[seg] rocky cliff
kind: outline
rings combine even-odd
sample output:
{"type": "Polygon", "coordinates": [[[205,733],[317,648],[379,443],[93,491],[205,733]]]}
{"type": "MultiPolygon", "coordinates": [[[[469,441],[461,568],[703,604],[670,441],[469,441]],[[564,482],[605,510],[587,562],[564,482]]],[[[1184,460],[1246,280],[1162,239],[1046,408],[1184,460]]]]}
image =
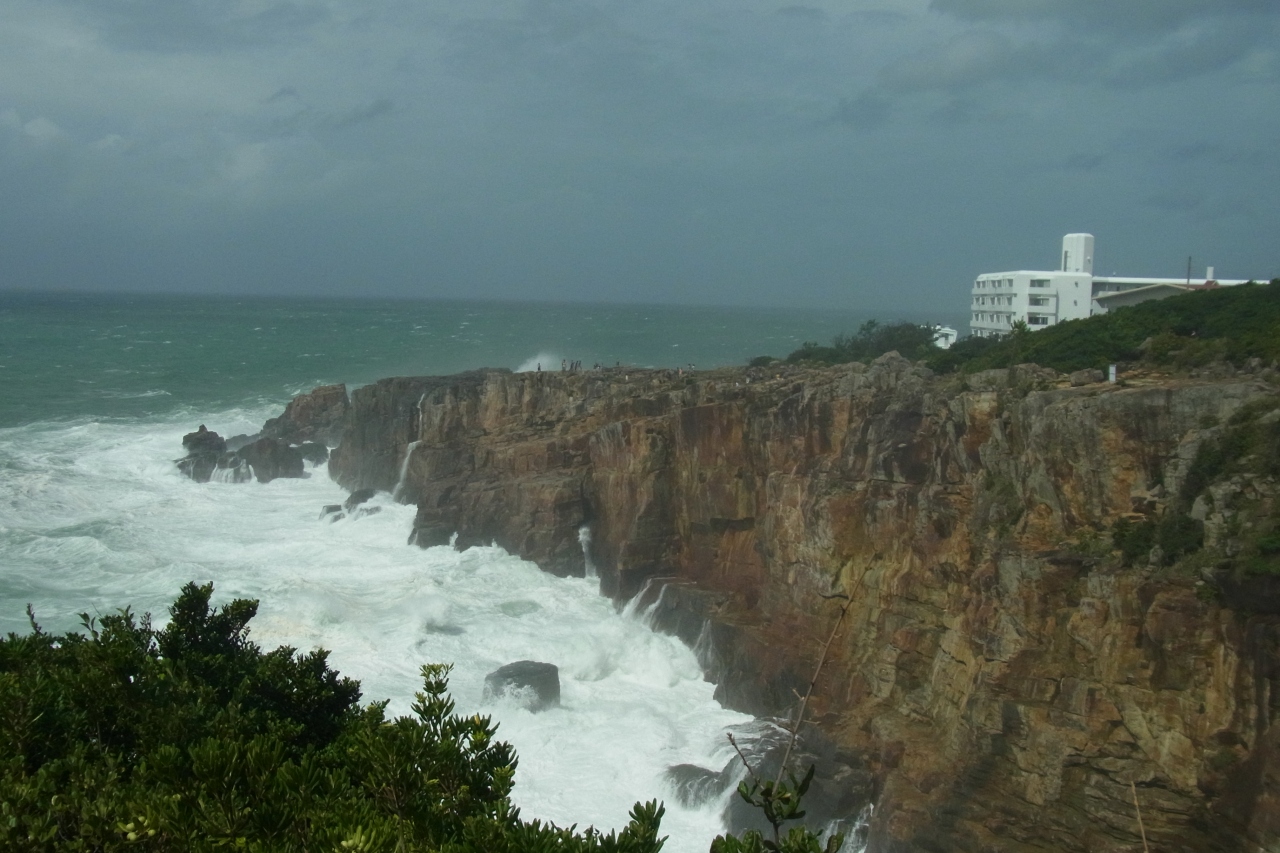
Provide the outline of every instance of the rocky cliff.
{"type": "MultiPolygon", "coordinates": [[[[660,597],[659,622],[697,647],[725,703],[757,713],[779,713],[807,684],[843,594],[853,599],[810,704],[820,726],[864,768],[874,809],[870,844],[873,851],[1131,851],[1141,849],[1135,794],[1152,850],[1280,850],[1280,626],[1268,577],[1248,578],[1155,549],[1127,561],[1113,545],[1117,519],[1150,524],[1174,512],[1201,445],[1228,429],[1234,415],[1280,406],[1273,376],[1260,374],[1200,380],[1132,376],[1118,385],[1079,385],[1032,365],[960,379],[940,377],[891,354],[873,364],[818,370],[728,370],[685,375],[648,371],[514,374],[493,370],[451,377],[389,379],[357,390],[329,470],[344,487],[385,489],[418,506],[413,536],[420,545],[494,543],[558,573],[582,573],[589,558],[609,595],[660,597]]],[[[1238,475],[1195,509],[1210,542],[1224,547],[1275,515],[1276,478],[1238,475]],[[1252,516],[1235,499],[1248,491],[1252,516]]]]}

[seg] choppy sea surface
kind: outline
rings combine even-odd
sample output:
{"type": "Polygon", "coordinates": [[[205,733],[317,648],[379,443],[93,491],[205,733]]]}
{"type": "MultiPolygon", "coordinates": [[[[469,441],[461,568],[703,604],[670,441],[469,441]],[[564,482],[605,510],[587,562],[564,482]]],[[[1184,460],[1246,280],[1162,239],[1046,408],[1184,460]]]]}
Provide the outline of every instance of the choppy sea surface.
{"type": "Polygon", "coordinates": [[[254,432],[295,394],[325,383],[363,384],[384,376],[450,373],[483,366],[558,369],[561,359],[664,367],[737,365],[757,354],[784,355],[806,340],[826,341],[867,319],[852,313],[671,307],[18,294],[0,292],[0,616],[0,633],[29,631],[25,608],[29,602],[46,631],[78,628],[80,613],[102,614],[127,605],[165,620],[167,607],[186,581],[214,582],[216,604],[244,596],[262,601],[250,636],[263,647],[329,648],[333,667],[363,683],[364,700],[389,699],[391,713],[407,713],[424,662],[452,663],[451,690],[461,713],[491,713],[520,756],[514,799],[526,816],[606,829],[622,826],[635,800],[665,799],[667,851],[704,851],[721,828],[722,799],[685,808],[674,801],[665,773],[674,764],[695,764],[719,771],[733,756],[725,733],[752,729],[750,718],[719,706],[692,653],[675,639],[650,631],[643,618],[619,612],[590,579],[558,579],[496,548],[422,549],[406,544],[414,510],[379,494],[380,513],[331,523],[319,519],[320,508],[346,497],[320,466],[308,478],[259,484],[193,483],[176,470],[182,435],[201,423],[225,435],[254,432]],[[483,676],[506,663],[526,658],[560,666],[563,707],[535,715],[515,705],[483,704],[483,676]]]}

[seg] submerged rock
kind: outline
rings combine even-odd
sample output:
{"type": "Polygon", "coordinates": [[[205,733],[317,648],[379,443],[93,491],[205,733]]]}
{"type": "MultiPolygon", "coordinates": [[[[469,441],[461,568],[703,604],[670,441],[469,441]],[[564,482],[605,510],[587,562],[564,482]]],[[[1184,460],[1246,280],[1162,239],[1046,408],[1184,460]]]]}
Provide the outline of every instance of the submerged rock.
{"type": "Polygon", "coordinates": [[[343,508],[349,512],[354,510],[358,506],[368,501],[377,493],[377,490],[370,488],[363,488],[352,492],[346,499],[343,504],[343,508]]]}
{"type": "Polygon", "coordinates": [[[680,764],[669,767],[665,774],[667,783],[676,801],[686,808],[697,808],[715,800],[726,792],[734,783],[734,777],[729,766],[717,772],[694,764],[680,764]]]}
{"type": "MultiPolygon", "coordinates": [[[[814,728],[807,728],[794,746],[788,760],[788,770],[801,780],[811,765],[815,770],[810,786],[803,798],[805,815],[801,822],[817,833],[834,822],[852,824],[873,798],[875,791],[873,775],[855,756],[838,748],[832,740],[814,728]]],[[[753,744],[740,744],[758,777],[771,781],[776,778],[789,738],[786,732],[773,732],[753,744]]],[[[725,807],[724,819],[730,830],[738,834],[754,828],[768,836],[771,829],[761,810],[748,804],[740,796],[733,796],[725,807]]],[[[743,773],[741,760],[736,758],[723,772],[736,776],[743,773]]]]}
{"type": "Polygon", "coordinates": [[[500,698],[506,698],[536,713],[550,707],[558,707],[560,703],[560,686],[557,666],[547,663],[525,660],[510,663],[488,674],[485,679],[484,701],[488,702],[500,698]]]}

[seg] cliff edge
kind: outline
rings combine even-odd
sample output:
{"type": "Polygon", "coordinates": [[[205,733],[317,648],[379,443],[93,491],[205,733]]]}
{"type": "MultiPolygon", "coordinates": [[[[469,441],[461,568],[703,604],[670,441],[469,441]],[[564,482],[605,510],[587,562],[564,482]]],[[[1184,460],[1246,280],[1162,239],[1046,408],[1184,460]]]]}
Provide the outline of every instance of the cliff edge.
{"type": "Polygon", "coordinates": [[[824,731],[863,763],[871,779],[873,851],[1139,851],[1135,792],[1152,850],[1181,851],[1280,849],[1280,619],[1274,577],[1181,558],[1170,538],[1122,554],[1117,533],[1186,514],[1204,554],[1228,555],[1276,514],[1277,477],[1241,474],[1215,480],[1188,510],[1187,483],[1205,476],[1201,450],[1247,416],[1266,419],[1280,404],[1273,375],[1258,373],[1204,380],[1153,376],[1073,386],[1066,377],[1029,365],[961,377],[943,377],[889,353],[872,364],[820,369],[730,369],[693,374],[617,369],[579,373],[476,372],[457,376],[388,379],[356,390],[329,472],[344,487],[385,489],[418,506],[412,537],[421,545],[495,543],[556,573],[581,575],[590,559],[606,593],[622,600],[644,591],[657,601],[659,623],[696,646],[725,703],[754,713],[780,713],[803,691],[838,613],[832,594],[853,599],[810,707],[824,731]]]}

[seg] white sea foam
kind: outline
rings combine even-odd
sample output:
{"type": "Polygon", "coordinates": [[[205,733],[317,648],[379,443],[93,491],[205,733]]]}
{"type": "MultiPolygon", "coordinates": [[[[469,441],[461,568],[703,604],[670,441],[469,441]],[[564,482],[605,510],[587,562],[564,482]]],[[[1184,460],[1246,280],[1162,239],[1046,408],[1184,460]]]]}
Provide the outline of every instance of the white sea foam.
{"type": "Polygon", "coordinates": [[[332,522],[317,518],[321,506],[341,502],[346,494],[329,480],[322,465],[306,479],[243,484],[190,482],[173,465],[183,434],[201,421],[225,435],[253,431],[274,409],[231,411],[150,424],[65,423],[0,430],[0,631],[27,631],[24,605],[30,601],[47,631],[76,628],[80,611],[107,612],[126,603],[161,617],[183,583],[214,581],[218,603],[244,596],[262,600],[252,636],[262,646],[328,647],[334,667],[362,681],[365,701],[389,698],[391,713],[407,713],[424,661],[454,663],[451,688],[460,713],[491,713],[521,757],[514,798],[526,816],[607,828],[622,826],[635,800],[667,799],[667,851],[704,851],[720,827],[717,805],[682,809],[663,786],[668,766],[688,762],[719,770],[730,757],[723,730],[748,719],[716,704],[692,652],[673,638],[652,633],[640,620],[619,615],[591,579],[558,579],[496,548],[419,548],[405,544],[415,510],[380,493],[370,503],[379,513],[332,522]],[[482,706],[484,675],[505,663],[525,658],[560,666],[562,707],[534,715],[509,702],[482,706]]]}
{"type": "Polygon", "coordinates": [[[564,358],[559,355],[543,351],[523,361],[514,371],[518,373],[527,372],[534,372],[540,369],[544,371],[558,371],[564,358]]]}

